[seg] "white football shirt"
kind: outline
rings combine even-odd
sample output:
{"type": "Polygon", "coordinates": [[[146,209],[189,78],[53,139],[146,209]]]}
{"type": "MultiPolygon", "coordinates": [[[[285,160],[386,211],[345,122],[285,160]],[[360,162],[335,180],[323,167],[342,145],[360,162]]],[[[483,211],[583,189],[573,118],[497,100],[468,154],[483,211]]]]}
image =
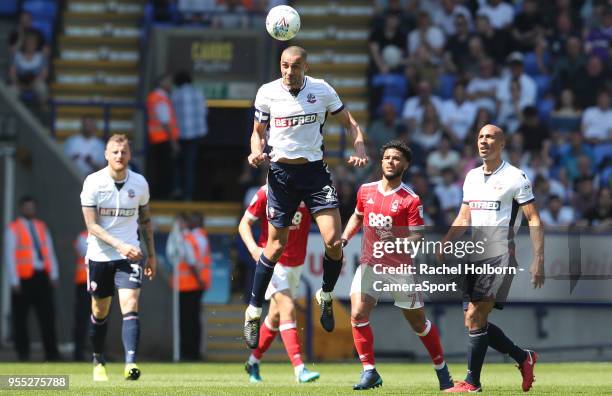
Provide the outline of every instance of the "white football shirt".
{"type": "Polygon", "coordinates": [[[491,175],[485,175],[482,166],[470,170],[466,176],[463,188],[463,203],[469,206],[474,240],[486,240],[486,258],[504,254],[508,249],[508,242],[512,237],[516,227],[520,226],[522,214],[520,207],[535,200],[533,195],[531,183],[523,171],[504,161],[491,175]]]}
{"type": "MultiPolygon", "coordinates": [[[[140,247],[138,235],[138,221],[139,207],[149,204],[149,190],[148,183],[142,175],[128,170],[125,182],[120,191],[115,184],[115,180],[110,176],[108,166],[98,171],[91,174],[85,179],[81,196],[81,205],[85,207],[95,207],[98,217],[98,224],[114,237],[133,246],[140,247]]],[[[90,234],[87,241],[87,251],[86,258],[95,261],[107,261],[118,260],[127,258],[105,242],[90,234]]]]}
{"type": "Polygon", "coordinates": [[[323,140],[322,131],[328,112],[335,114],[343,110],[344,106],[335,90],[324,80],[306,76],[299,92],[296,96],[292,95],[282,82],[281,78],[261,86],[257,93],[254,105],[255,109],[255,118],[262,123],[269,123],[269,130],[268,145],[273,148],[270,154],[272,162],[282,158],[293,159],[302,157],[310,161],[317,161],[323,159],[323,140]]]}

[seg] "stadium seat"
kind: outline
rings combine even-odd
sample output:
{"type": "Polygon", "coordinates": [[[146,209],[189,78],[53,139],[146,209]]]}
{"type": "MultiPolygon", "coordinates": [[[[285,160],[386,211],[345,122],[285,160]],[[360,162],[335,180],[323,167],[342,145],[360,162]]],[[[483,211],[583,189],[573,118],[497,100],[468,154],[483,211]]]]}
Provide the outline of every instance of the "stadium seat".
{"type": "Polygon", "coordinates": [[[55,2],[42,0],[26,0],[23,4],[23,10],[28,12],[32,15],[34,19],[43,19],[54,20],[57,14],[57,5],[55,2]]]}
{"type": "Polygon", "coordinates": [[[40,19],[34,18],[32,21],[32,26],[40,30],[48,44],[49,43],[52,43],[53,39],[54,21],[52,20],[40,19]]]}
{"type": "Polygon", "coordinates": [[[538,100],[536,105],[538,112],[539,117],[542,122],[549,125],[550,120],[550,116],[555,104],[553,99],[547,98],[543,98],[538,100]]]}
{"type": "Polygon", "coordinates": [[[550,76],[546,75],[537,75],[532,77],[535,83],[536,83],[537,91],[537,96],[538,100],[542,100],[546,94],[550,91],[549,90],[551,84],[551,80],[550,76]]]}
{"type": "Polygon", "coordinates": [[[446,74],[441,75],[438,88],[437,93],[442,99],[447,100],[453,98],[453,92],[457,77],[453,74],[446,73],[446,74]]]}
{"type": "MultiPolygon", "coordinates": [[[[407,84],[406,78],[400,74],[377,74],[372,79],[372,86],[377,87],[382,89],[382,97],[380,103],[392,103],[396,108],[398,114],[401,114],[404,102],[406,98],[407,84]]],[[[377,114],[380,110],[380,105],[377,111],[377,114]]]]}
{"type": "Polygon", "coordinates": [[[0,15],[5,16],[12,16],[16,14],[18,10],[18,0],[4,0],[0,1],[0,15]]]}
{"type": "Polygon", "coordinates": [[[593,145],[593,149],[594,165],[597,168],[603,164],[606,157],[612,158],[612,143],[600,143],[602,144],[593,145]]]}

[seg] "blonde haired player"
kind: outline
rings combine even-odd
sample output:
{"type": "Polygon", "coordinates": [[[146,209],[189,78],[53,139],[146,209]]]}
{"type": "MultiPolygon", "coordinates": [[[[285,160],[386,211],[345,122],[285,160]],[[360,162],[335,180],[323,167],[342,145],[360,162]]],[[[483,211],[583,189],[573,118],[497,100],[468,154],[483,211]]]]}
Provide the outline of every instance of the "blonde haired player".
{"type": "Polygon", "coordinates": [[[124,375],[126,379],[137,380],[141,374],[136,361],[140,327],[138,313],[138,303],[143,272],[150,279],[154,278],[156,270],[156,258],[149,209],[149,185],[143,176],[128,169],[128,163],[131,157],[129,142],[125,135],[115,134],[109,138],[106,146],[105,155],[107,166],[99,171],[91,174],[85,179],[81,196],[82,211],[89,234],[87,243],[88,277],[88,289],[92,297],[92,308],[90,337],[93,347],[93,381],[108,381],[103,353],[107,329],[107,320],[114,291],[117,287],[121,311],[123,316],[122,337],[125,353],[125,366],[124,375]],[[143,231],[141,236],[148,253],[143,270],[142,261],[144,257],[138,235],[139,228],[143,231]]]}

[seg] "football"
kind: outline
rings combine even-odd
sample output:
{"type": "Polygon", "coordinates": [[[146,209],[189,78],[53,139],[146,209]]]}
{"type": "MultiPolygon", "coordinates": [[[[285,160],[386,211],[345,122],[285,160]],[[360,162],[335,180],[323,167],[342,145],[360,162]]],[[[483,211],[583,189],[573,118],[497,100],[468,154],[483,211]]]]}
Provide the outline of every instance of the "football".
{"type": "Polygon", "coordinates": [[[266,18],[266,29],[272,37],[278,40],[284,41],[292,39],[296,35],[300,28],[301,23],[299,13],[293,8],[286,5],[280,5],[272,8],[269,12],[266,18]]]}

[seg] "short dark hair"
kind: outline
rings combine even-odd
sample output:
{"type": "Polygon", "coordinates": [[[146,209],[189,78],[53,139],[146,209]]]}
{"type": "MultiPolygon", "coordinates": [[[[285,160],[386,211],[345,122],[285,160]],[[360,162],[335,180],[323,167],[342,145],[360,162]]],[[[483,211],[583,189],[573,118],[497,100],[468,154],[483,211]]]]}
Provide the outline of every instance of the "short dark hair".
{"type": "Polygon", "coordinates": [[[185,70],[181,70],[174,75],[174,84],[179,87],[185,84],[188,84],[192,82],[192,78],[189,72],[185,70]]]}
{"type": "Polygon", "coordinates": [[[24,204],[28,202],[31,202],[36,203],[36,201],[33,196],[27,195],[23,195],[25,196],[21,196],[18,202],[20,207],[24,204]]]}
{"type": "Polygon", "coordinates": [[[384,156],[385,151],[389,149],[395,149],[401,152],[405,159],[410,163],[412,159],[412,154],[411,150],[407,144],[403,141],[399,140],[393,140],[386,143],[382,146],[380,151],[381,157],[384,156]]]}

